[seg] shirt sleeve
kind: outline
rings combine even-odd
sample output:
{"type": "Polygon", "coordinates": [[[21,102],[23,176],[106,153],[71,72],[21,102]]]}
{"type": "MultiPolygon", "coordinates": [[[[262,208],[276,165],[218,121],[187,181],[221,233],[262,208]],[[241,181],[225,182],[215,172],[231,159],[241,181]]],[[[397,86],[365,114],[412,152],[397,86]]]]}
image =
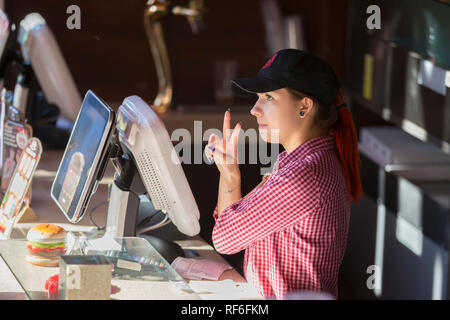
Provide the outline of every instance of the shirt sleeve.
{"type": "Polygon", "coordinates": [[[217,218],[217,206],[215,210],[216,223],[213,229],[212,238],[215,249],[219,252],[225,254],[233,254],[246,248],[254,242],[262,239],[273,233],[289,226],[301,220],[317,210],[320,197],[316,179],[312,170],[305,166],[297,164],[294,170],[286,166],[270,176],[264,184],[245,197],[226,208],[221,215],[217,218]]]}

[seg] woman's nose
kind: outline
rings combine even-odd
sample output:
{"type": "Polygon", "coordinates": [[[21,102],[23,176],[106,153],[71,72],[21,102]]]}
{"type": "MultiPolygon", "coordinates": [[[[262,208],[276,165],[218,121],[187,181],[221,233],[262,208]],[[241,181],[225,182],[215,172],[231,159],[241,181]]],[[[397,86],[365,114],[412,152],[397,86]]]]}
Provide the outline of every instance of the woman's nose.
{"type": "Polygon", "coordinates": [[[262,113],[259,102],[260,102],[260,99],[258,99],[258,100],[250,111],[250,113],[254,116],[258,118],[259,117],[263,114],[262,113]]]}

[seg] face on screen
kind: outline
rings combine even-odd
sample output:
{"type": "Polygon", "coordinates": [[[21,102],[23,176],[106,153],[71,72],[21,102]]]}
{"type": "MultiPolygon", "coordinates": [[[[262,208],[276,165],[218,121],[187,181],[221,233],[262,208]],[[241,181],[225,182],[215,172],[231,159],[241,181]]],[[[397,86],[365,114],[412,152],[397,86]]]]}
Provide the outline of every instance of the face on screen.
{"type": "Polygon", "coordinates": [[[84,212],[83,204],[89,199],[92,188],[96,181],[96,177],[99,164],[102,160],[103,151],[108,140],[112,122],[112,111],[91,92],[89,91],[84,100],[77,120],[74,127],[52,187],[52,196],[62,210],[70,221],[75,222],[79,220],[84,212]]]}

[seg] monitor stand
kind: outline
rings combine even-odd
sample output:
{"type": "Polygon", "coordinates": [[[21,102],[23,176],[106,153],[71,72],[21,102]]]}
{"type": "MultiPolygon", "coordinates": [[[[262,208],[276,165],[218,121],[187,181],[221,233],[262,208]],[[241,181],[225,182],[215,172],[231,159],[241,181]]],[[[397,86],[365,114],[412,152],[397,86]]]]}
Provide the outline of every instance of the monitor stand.
{"type": "Polygon", "coordinates": [[[172,241],[144,233],[137,235],[137,227],[154,215],[151,222],[161,220],[157,215],[164,216],[161,212],[153,207],[136,166],[135,161],[131,153],[121,151],[125,148],[119,148],[119,154],[111,159],[116,169],[114,177],[114,181],[111,186],[106,229],[105,233],[109,236],[114,238],[119,237],[133,237],[137,236],[146,239],[170,264],[178,256],[185,257],[184,252],[180,246],[172,241]]]}

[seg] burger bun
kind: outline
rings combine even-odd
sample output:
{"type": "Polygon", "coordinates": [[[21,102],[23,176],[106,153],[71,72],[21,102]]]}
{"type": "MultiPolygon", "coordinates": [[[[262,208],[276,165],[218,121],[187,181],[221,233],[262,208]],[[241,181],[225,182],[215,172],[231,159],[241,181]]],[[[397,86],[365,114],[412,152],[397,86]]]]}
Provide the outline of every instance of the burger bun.
{"type": "Polygon", "coordinates": [[[29,230],[27,236],[27,240],[31,242],[50,243],[57,241],[60,242],[65,240],[66,235],[66,231],[62,227],[52,224],[41,224],[34,227],[29,230]]]}
{"type": "Polygon", "coordinates": [[[59,256],[53,257],[44,257],[28,254],[26,257],[26,261],[31,264],[38,266],[49,267],[57,267],[59,264],[59,256]]]}

